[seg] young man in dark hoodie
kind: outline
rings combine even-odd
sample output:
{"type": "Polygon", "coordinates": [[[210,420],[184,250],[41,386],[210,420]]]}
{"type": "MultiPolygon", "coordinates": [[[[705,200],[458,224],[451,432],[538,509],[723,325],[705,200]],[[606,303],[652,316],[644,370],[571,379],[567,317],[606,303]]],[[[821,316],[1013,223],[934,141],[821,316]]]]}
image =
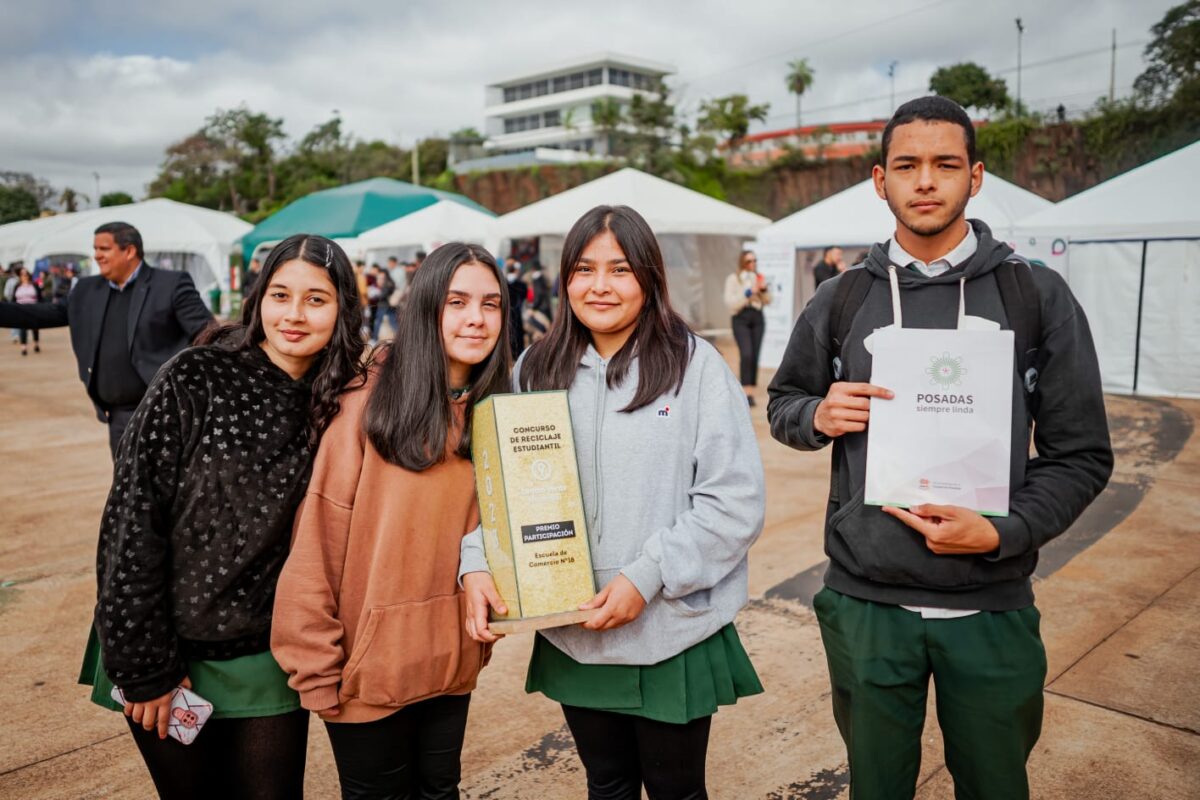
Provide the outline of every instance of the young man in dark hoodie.
{"type": "Polygon", "coordinates": [[[826,649],[836,721],[848,749],[852,798],[913,798],[918,772],[929,679],[933,676],[947,763],[960,798],[1029,798],[1025,762],[1040,733],[1046,663],[1030,579],[1040,547],[1064,531],[1105,486],[1113,465],[1096,355],[1084,313],[1061,278],[1050,269],[1027,266],[979,220],[966,221],[965,206],[983,184],[983,164],[976,160],[974,128],[963,109],[942,97],[926,97],[901,105],[883,133],[881,164],[873,169],[875,187],[897,218],[895,237],[873,247],[865,263],[824,283],[798,320],[769,393],[768,416],[774,438],[800,450],[814,450],[834,443],[832,480],[825,527],[825,549],[831,561],[814,604],[826,649]],[[889,268],[896,270],[906,327],[955,329],[961,290],[966,312],[1013,330],[1016,319],[1037,319],[1028,352],[1014,357],[1009,516],[986,518],[967,508],[927,504],[903,509],[863,505],[869,405],[890,401],[890,390],[869,384],[872,362],[862,339],[893,320],[889,268]],[[1000,284],[1018,274],[1037,302],[1037,314],[1009,308],[1000,284]],[[838,286],[849,279],[864,290],[855,295],[838,286]],[[1031,428],[1037,456],[1029,456],[1031,428]]]}

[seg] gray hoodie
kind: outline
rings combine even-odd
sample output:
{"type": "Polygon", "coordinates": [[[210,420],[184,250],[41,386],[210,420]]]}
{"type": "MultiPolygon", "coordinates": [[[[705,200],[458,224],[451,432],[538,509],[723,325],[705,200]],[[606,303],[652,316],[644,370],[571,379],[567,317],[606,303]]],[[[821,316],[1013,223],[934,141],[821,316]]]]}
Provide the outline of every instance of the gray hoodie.
{"type": "MultiPolygon", "coordinates": [[[[876,507],[864,505],[866,433],[845,434],[836,441],[825,531],[826,552],[831,559],[824,583],[843,594],[883,603],[999,611],[1022,608],[1034,602],[1030,577],[1036,565],[1038,549],[1067,528],[1106,485],[1113,463],[1097,360],[1085,315],[1061,277],[1049,268],[1032,267],[1041,307],[1041,331],[1035,404],[1029,404],[1017,369],[1013,371],[1009,517],[990,519],[999,533],[999,550],[985,555],[938,555],[929,550],[922,536],[876,507]],[[1033,437],[1037,455],[1030,457],[1031,405],[1038,407],[1033,437]]],[[[823,283],[795,325],[782,362],[769,388],[768,416],[774,439],[801,450],[817,450],[831,441],[813,429],[814,412],[834,381],[829,326],[833,301],[844,274],[823,283]]],[[[1014,252],[993,238],[986,224],[971,220],[979,240],[977,252],[964,263],[932,279],[905,267],[898,270],[905,327],[955,328],[960,280],[964,278],[966,314],[992,319],[1009,329],[994,270],[1014,252]]],[[[842,350],[843,378],[851,382],[870,382],[872,360],[861,341],[874,330],[893,322],[887,269],[889,264],[887,243],[875,245],[863,267],[876,277],[854,319],[842,350]]]]}
{"type": "MultiPolygon", "coordinates": [[[[618,574],[626,575],[648,602],[641,615],[630,624],[600,633],[576,625],[545,630],[541,633],[559,649],[580,663],[650,665],[665,660],[702,641],[732,621],[747,599],[747,552],[762,530],[765,501],[762,463],[744,394],[721,355],[709,343],[695,338],[695,349],[679,395],[670,393],[631,413],[620,412],[633,398],[638,382],[638,359],[634,359],[623,382],[616,388],[607,387],[607,363],[589,345],[568,392],[596,585],[603,588],[618,574]]],[[[478,530],[463,539],[460,573],[488,570],[478,530]]],[[[520,367],[520,361],[513,375],[516,388],[520,367]]]]}

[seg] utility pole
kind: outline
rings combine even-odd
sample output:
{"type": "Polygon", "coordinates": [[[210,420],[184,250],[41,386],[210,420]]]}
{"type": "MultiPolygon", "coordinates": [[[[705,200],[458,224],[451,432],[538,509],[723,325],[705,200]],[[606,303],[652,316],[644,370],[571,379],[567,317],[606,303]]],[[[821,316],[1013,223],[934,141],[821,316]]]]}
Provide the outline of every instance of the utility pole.
{"type": "Polygon", "coordinates": [[[95,190],[96,192],[95,197],[96,207],[99,207],[100,203],[100,177],[99,173],[94,171],[93,174],[95,181],[95,190]]]}
{"type": "Polygon", "coordinates": [[[1016,101],[1017,116],[1020,117],[1023,113],[1021,104],[1022,86],[1021,80],[1022,64],[1022,40],[1024,28],[1021,18],[1017,17],[1015,21],[1018,33],[1017,70],[1017,96],[1016,101]]]}
{"type": "Polygon", "coordinates": [[[1117,34],[1115,27],[1112,31],[1112,39],[1110,65],[1110,83],[1108,100],[1111,105],[1115,99],[1115,76],[1116,64],[1117,42],[1116,40],[1117,34]]]}
{"type": "Polygon", "coordinates": [[[412,182],[416,185],[420,185],[419,147],[420,141],[418,138],[414,143],[411,153],[412,182]]]}
{"type": "Polygon", "coordinates": [[[894,60],[889,64],[888,73],[890,80],[890,94],[891,112],[894,113],[896,107],[895,104],[895,74],[898,62],[894,60]]]}

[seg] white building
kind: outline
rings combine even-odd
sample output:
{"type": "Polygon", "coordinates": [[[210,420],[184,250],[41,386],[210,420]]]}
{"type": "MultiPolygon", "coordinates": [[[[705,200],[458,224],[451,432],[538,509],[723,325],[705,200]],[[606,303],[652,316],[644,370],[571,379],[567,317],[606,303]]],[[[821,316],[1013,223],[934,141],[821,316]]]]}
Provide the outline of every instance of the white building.
{"type": "Polygon", "coordinates": [[[544,149],[568,150],[604,156],[607,152],[606,135],[592,121],[592,104],[599,100],[612,99],[627,107],[634,96],[651,92],[663,78],[676,72],[672,65],[605,52],[576,59],[495,83],[486,88],[485,146],[489,155],[498,156],[544,149]]]}

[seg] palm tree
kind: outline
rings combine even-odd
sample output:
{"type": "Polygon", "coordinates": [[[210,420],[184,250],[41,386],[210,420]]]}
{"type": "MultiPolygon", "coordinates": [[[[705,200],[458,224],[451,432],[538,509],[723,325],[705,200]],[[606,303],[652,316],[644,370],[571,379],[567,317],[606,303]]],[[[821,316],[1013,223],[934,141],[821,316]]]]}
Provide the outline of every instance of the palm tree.
{"type": "Polygon", "coordinates": [[[801,127],[801,102],[802,96],[811,85],[814,78],[814,72],[807,58],[792,60],[788,65],[789,71],[786,80],[788,90],[796,95],[796,128],[801,127]]]}
{"type": "Polygon", "coordinates": [[[90,198],[86,195],[79,192],[70,187],[66,187],[59,198],[59,202],[66,212],[77,212],[80,201],[89,202],[90,198]]]}

